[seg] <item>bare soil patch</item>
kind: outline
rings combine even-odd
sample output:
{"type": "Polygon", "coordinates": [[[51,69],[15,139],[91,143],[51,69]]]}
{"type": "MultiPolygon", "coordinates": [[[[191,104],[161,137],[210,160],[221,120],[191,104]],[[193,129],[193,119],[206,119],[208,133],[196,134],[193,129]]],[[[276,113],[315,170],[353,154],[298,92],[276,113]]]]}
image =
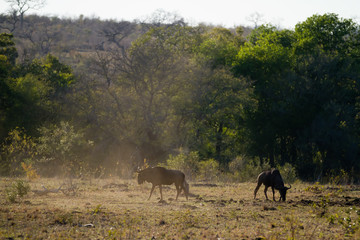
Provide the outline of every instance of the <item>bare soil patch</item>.
{"type": "MultiPolygon", "coordinates": [[[[148,202],[151,184],[138,185],[135,180],[107,179],[87,181],[73,181],[74,193],[70,194],[60,191],[41,195],[31,192],[19,202],[11,204],[5,201],[5,188],[12,179],[1,179],[0,206],[0,239],[189,239],[347,239],[360,238],[359,230],[360,188],[353,186],[317,186],[300,183],[294,184],[288,194],[286,202],[276,202],[265,199],[262,187],[258,192],[257,199],[253,199],[253,193],[256,183],[227,184],[223,183],[190,183],[190,197],[187,202],[183,195],[175,202],[176,191],[174,186],[163,188],[164,201],[160,201],[158,188],[154,192],[152,197],[148,202]]],[[[61,179],[47,179],[43,178],[29,184],[33,190],[50,189],[58,189],[65,181],[61,179]]],[[[272,193],[268,192],[268,196],[272,198],[272,193]]],[[[276,193],[277,200],[280,195],[276,193]]]]}

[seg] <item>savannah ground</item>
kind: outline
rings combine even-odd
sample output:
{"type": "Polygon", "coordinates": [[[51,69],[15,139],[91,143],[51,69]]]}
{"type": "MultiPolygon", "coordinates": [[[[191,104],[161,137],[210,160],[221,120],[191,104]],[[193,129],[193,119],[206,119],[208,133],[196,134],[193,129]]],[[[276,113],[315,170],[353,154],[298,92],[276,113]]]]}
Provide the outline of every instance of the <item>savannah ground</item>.
{"type": "MultiPolygon", "coordinates": [[[[2,179],[1,180],[0,217],[0,239],[348,239],[360,238],[358,209],[360,210],[360,186],[342,186],[294,183],[288,193],[286,202],[275,202],[265,199],[262,186],[257,195],[257,200],[252,199],[255,182],[233,184],[219,183],[200,183],[190,182],[190,197],[188,202],[182,194],[175,202],[176,191],[175,186],[163,187],[164,201],[159,202],[159,188],[155,189],[152,198],[148,201],[151,184],[138,185],[135,180],[106,179],[86,181],[72,180],[73,191],[69,191],[70,187],[69,182],[61,179],[47,179],[43,178],[30,182],[31,190],[26,196],[14,203],[7,203],[4,189],[15,179],[2,179]],[[44,190],[43,185],[48,189],[57,189],[62,183],[64,192],[50,193],[44,195],[34,194],[33,190],[44,190]]],[[[272,199],[272,194],[270,188],[267,195],[272,199]]],[[[279,196],[277,191],[276,196],[277,201],[279,196]]]]}

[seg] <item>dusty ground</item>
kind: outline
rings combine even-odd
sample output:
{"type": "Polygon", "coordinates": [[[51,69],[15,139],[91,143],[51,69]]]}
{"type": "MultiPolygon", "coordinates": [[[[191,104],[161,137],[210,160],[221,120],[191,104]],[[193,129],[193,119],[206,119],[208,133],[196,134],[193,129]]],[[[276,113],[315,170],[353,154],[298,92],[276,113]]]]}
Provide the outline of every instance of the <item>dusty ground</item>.
{"type": "MultiPolygon", "coordinates": [[[[324,186],[316,184],[312,185],[301,183],[294,184],[288,192],[287,201],[279,203],[265,200],[262,186],[255,201],[252,197],[256,183],[227,184],[223,183],[190,183],[191,196],[187,202],[184,196],[180,196],[178,201],[174,201],[176,194],[175,186],[162,188],[165,201],[159,202],[159,190],[156,188],[151,199],[147,200],[151,188],[151,184],[137,185],[135,180],[112,179],[85,181],[73,181],[74,191],[51,193],[42,196],[32,192],[16,203],[7,203],[5,199],[5,187],[9,185],[13,179],[0,179],[0,239],[347,239],[360,238],[360,186],[324,186]]],[[[60,179],[40,179],[30,183],[32,190],[43,190],[42,184],[48,189],[56,189],[65,181],[60,179]]],[[[70,186],[67,182],[62,188],[68,190],[70,186]]],[[[272,197],[271,190],[267,195],[272,197]]]]}

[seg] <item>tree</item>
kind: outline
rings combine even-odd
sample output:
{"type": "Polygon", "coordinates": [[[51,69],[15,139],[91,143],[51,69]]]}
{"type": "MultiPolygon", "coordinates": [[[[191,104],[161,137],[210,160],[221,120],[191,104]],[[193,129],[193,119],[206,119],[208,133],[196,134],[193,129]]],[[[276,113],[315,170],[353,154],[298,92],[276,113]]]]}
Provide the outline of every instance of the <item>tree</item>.
{"type": "Polygon", "coordinates": [[[250,131],[249,138],[249,152],[259,154],[261,159],[268,158],[272,166],[275,166],[275,157],[277,154],[277,142],[281,139],[286,139],[285,125],[290,117],[286,111],[290,109],[286,102],[287,95],[292,92],[291,88],[292,84],[291,78],[292,50],[291,46],[294,39],[291,32],[287,30],[279,31],[273,27],[269,26],[262,26],[257,29],[251,34],[250,39],[238,53],[234,69],[236,75],[241,75],[249,77],[253,81],[254,87],[254,95],[257,101],[257,107],[247,112],[247,126],[250,131]]]}
{"type": "Polygon", "coordinates": [[[314,180],[335,169],[345,169],[348,173],[360,167],[355,160],[359,153],[358,116],[359,76],[359,53],[358,49],[359,41],[359,27],[350,20],[340,19],[335,14],[326,14],[322,16],[315,15],[303,23],[297,24],[295,31],[281,30],[266,26],[259,27],[251,34],[250,39],[239,51],[235,65],[236,74],[248,76],[254,82],[254,93],[258,104],[257,108],[249,112],[248,119],[250,133],[250,153],[269,159],[272,166],[289,162],[295,164],[301,177],[314,180]]]}
{"type": "Polygon", "coordinates": [[[192,127],[189,127],[187,145],[190,146],[191,150],[198,151],[202,158],[214,158],[219,162],[222,168],[226,169],[229,161],[237,155],[242,149],[241,143],[242,139],[243,121],[245,109],[251,104],[251,91],[243,77],[234,77],[231,68],[239,48],[244,42],[242,38],[240,29],[235,33],[223,28],[213,28],[201,36],[201,41],[194,49],[194,60],[196,61],[197,67],[190,81],[190,86],[186,91],[186,97],[183,98],[183,103],[179,105],[178,111],[190,121],[192,127]]]}
{"type": "MultiPolygon", "coordinates": [[[[175,115],[174,105],[183,94],[184,89],[188,84],[191,65],[188,59],[189,53],[192,46],[191,41],[198,33],[193,28],[180,25],[163,25],[151,29],[139,38],[128,48],[114,44],[110,52],[98,51],[96,60],[91,67],[93,71],[90,77],[91,81],[84,79],[87,91],[80,100],[84,112],[91,125],[102,131],[97,136],[106,147],[117,145],[117,150],[124,146],[131,146],[132,152],[141,155],[142,160],[146,157],[150,162],[159,161],[166,157],[168,150],[181,146],[181,141],[185,133],[182,129],[184,118],[175,115]]],[[[134,161],[130,157],[123,161],[134,161]]]]}
{"type": "Polygon", "coordinates": [[[0,35],[0,141],[5,137],[10,129],[8,126],[9,118],[9,114],[11,109],[14,105],[16,97],[16,95],[11,88],[10,83],[11,75],[15,67],[15,60],[17,56],[17,51],[14,44],[13,39],[13,35],[4,33],[0,35]]]}
{"type": "MultiPolygon", "coordinates": [[[[303,89],[311,102],[307,104],[312,116],[303,131],[299,142],[313,159],[317,156],[321,156],[321,162],[318,166],[319,175],[328,173],[332,170],[344,169],[350,173],[355,173],[360,167],[356,160],[359,154],[358,103],[360,75],[359,66],[359,52],[358,48],[360,41],[359,26],[349,19],[341,19],[335,14],[313,15],[304,22],[297,25],[295,31],[298,40],[294,47],[297,59],[295,69],[297,73],[302,75],[303,83],[308,89],[303,89]],[[306,138],[307,146],[313,147],[304,147],[306,138]]],[[[303,166],[298,169],[304,173],[309,169],[303,166]]]]}
{"type": "Polygon", "coordinates": [[[10,5],[11,10],[12,8],[12,12],[17,13],[20,15],[20,23],[21,29],[23,28],[24,16],[25,13],[31,9],[37,10],[41,8],[46,4],[46,0],[6,0],[10,5]]]}
{"type": "Polygon", "coordinates": [[[264,15],[257,12],[253,12],[255,13],[250,14],[246,19],[250,22],[254,24],[254,29],[257,29],[259,26],[260,24],[261,26],[264,21],[264,15]]]}
{"type": "Polygon", "coordinates": [[[26,64],[14,66],[11,72],[11,76],[4,80],[8,94],[3,96],[6,101],[4,101],[6,114],[6,119],[3,125],[5,132],[18,127],[24,128],[29,135],[35,136],[37,132],[37,128],[46,122],[54,123],[66,117],[65,110],[66,104],[66,100],[64,97],[69,91],[74,81],[75,80],[70,67],[59,62],[57,58],[50,55],[46,58],[41,60],[35,60],[26,64]]]}

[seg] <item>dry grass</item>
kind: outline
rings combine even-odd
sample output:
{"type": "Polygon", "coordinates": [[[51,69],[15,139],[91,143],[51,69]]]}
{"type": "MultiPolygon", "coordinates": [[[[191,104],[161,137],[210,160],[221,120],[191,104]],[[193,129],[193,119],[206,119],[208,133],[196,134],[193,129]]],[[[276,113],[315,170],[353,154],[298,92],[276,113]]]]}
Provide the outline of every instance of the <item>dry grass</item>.
{"type": "MultiPolygon", "coordinates": [[[[200,184],[190,183],[191,198],[186,201],[184,196],[179,197],[179,201],[174,201],[176,191],[174,186],[162,188],[166,201],[159,202],[159,189],[155,190],[151,200],[147,201],[150,190],[151,184],[138,185],[134,180],[111,179],[86,181],[74,181],[75,191],[65,194],[61,192],[48,194],[43,196],[31,193],[17,203],[7,203],[5,199],[5,188],[13,180],[1,179],[0,218],[0,239],[159,239],[335,239],[356,238],[360,237],[358,226],[360,219],[357,210],[360,206],[360,188],[356,186],[335,187],[297,183],[288,192],[287,202],[280,202],[266,201],[263,192],[263,187],[259,190],[256,201],[252,198],[256,183],[224,184],[225,183],[200,184]]],[[[41,190],[43,184],[49,189],[58,188],[64,181],[59,179],[40,179],[30,184],[32,190],[41,190]]],[[[269,191],[268,195],[273,196],[269,191]]]]}

